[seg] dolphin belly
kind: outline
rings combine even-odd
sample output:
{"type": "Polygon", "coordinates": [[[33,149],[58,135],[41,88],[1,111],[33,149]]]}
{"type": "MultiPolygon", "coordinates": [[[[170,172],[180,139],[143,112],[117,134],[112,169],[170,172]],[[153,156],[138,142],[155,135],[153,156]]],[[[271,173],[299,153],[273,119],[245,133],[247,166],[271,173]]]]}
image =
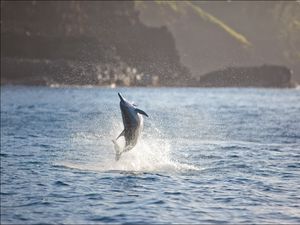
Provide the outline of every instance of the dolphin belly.
{"type": "Polygon", "coordinates": [[[134,127],[125,128],[125,135],[124,133],[125,141],[126,145],[125,143],[124,151],[128,151],[132,149],[136,145],[141,134],[141,132],[143,128],[143,122],[141,117],[141,121],[139,121],[138,125],[134,127]]]}
{"type": "Polygon", "coordinates": [[[141,132],[143,128],[143,119],[142,115],[148,116],[145,112],[137,108],[133,104],[128,102],[119,92],[118,94],[119,96],[121,101],[120,102],[120,106],[122,117],[124,128],[124,129],[121,133],[117,138],[116,140],[112,140],[115,146],[116,156],[116,161],[120,159],[121,154],[130,150],[136,145],[141,134],[141,132]],[[125,146],[122,151],[116,141],[120,136],[124,136],[125,140],[125,146]]]}

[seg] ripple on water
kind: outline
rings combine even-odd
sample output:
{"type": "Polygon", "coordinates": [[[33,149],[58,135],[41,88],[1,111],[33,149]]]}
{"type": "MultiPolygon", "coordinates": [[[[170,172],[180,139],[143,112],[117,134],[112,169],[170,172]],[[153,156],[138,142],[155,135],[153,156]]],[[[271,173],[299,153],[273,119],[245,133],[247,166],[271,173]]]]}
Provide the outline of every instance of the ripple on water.
{"type": "Polygon", "coordinates": [[[66,183],[61,181],[56,181],[54,184],[54,185],[59,186],[68,186],[70,185],[66,183]]]}
{"type": "Polygon", "coordinates": [[[38,223],[75,223],[118,224],[209,223],[300,224],[299,191],[299,148],[299,115],[300,108],[299,91],[290,90],[236,89],[162,88],[158,89],[146,88],[125,88],[121,90],[101,88],[61,88],[51,89],[39,87],[1,87],[1,224],[38,223]],[[139,143],[133,150],[123,155],[120,161],[115,162],[113,146],[110,140],[119,134],[123,128],[118,103],[118,91],[140,103],[150,116],[145,121],[144,131],[139,143]]]}

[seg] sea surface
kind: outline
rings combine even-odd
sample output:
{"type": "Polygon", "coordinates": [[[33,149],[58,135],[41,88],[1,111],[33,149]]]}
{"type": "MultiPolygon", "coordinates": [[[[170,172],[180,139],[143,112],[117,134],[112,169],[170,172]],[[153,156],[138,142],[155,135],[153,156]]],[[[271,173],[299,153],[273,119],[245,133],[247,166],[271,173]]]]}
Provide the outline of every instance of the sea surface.
{"type": "Polygon", "coordinates": [[[104,88],[62,87],[58,88],[14,86],[1,86],[1,224],[68,223],[138,224],[143,223],[227,223],[231,224],[244,223],[300,224],[300,91],[296,89],[213,88],[104,88]],[[137,146],[131,151],[122,155],[120,161],[116,162],[112,139],[116,138],[123,128],[119,104],[118,91],[126,98],[134,102],[150,116],[144,119],[144,130],[137,146]]]}

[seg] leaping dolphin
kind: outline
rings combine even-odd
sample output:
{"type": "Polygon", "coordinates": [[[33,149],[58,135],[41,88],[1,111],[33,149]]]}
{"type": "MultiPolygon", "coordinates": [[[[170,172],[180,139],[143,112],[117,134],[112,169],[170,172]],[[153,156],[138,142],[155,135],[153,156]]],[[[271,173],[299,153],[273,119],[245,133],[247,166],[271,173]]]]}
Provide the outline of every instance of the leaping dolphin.
{"type": "Polygon", "coordinates": [[[120,100],[120,106],[124,128],[124,129],[120,134],[115,140],[112,140],[115,146],[116,155],[115,158],[117,162],[120,158],[122,153],[126,152],[132,149],[137,143],[139,137],[143,128],[143,119],[142,115],[149,116],[142,110],[137,108],[135,104],[129,102],[119,93],[118,93],[120,100]],[[122,136],[124,136],[125,140],[125,146],[122,150],[117,143],[116,140],[122,136]]]}

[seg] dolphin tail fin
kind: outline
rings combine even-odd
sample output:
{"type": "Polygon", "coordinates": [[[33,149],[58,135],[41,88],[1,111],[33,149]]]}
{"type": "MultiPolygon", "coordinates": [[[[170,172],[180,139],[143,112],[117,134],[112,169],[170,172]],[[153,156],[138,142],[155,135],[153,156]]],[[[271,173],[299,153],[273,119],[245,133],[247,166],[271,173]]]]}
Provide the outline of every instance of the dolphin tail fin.
{"type": "Polygon", "coordinates": [[[113,144],[114,142],[114,147],[116,155],[115,156],[115,160],[118,161],[120,159],[122,152],[120,147],[116,141],[117,140],[112,140],[113,144]]]}
{"type": "Polygon", "coordinates": [[[136,112],[146,116],[149,117],[143,110],[136,108],[135,110],[136,112]]]}

